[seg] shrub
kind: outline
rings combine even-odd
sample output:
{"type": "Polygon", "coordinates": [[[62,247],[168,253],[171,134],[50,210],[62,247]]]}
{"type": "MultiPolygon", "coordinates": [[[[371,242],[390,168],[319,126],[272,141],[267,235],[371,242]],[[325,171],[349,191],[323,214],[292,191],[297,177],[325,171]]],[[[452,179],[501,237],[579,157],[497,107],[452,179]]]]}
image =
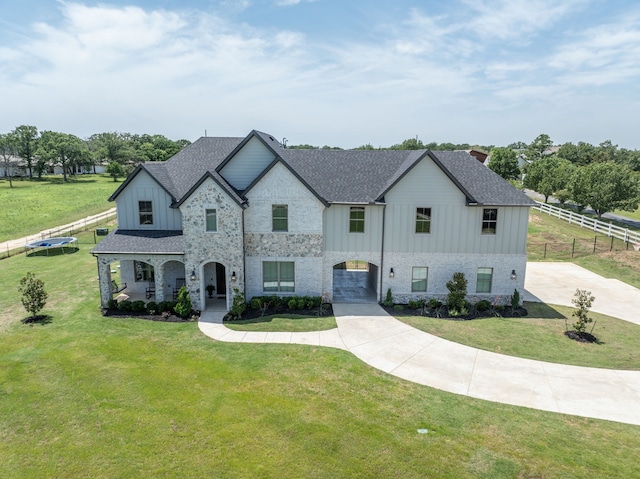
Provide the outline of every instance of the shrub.
{"type": "Polygon", "coordinates": [[[519,308],[520,304],[520,295],[516,288],[515,290],[514,288],[514,292],[511,296],[511,304],[512,312],[519,308]]]}
{"type": "Polygon", "coordinates": [[[431,298],[428,302],[428,307],[432,309],[436,309],[442,306],[442,302],[434,298],[431,298]]]}
{"type": "Polygon", "coordinates": [[[48,295],[44,288],[44,282],[36,277],[33,273],[27,272],[25,276],[20,280],[18,290],[22,295],[21,301],[27,312],[31,314],[31,317],[35,318],[38,312],[44,308],[48,295]]]}
{"type": "Polygon", "coordinates": [[[294,310],[297,309],[298,303],[296,298],[292,298],[288,300],[287,305],[290,310],[294,310]]]}
{"type": "Polygon", "coordinates": [[[177,301],[173,309],[176,314],[182,318],[187,318],[190,314],[192,309],[192,305],[189,294],[185,286],[182,286],[179,291],[177,297],[177,301]]]}
{"type": "Polygon", "coordinates": [[[157,304],[157,306],[158,312],[162,313],[166,312],[170,313],[173,312],[176,303],[172,301],[163,301],[157,304]]]}
{"type": "Polygon", "coordinates": [[[118,310],[123,311],[131,311],[131,301],[127,300],[124,300],[118,303],[118,310]]]}
{"type": "Polygon", "coordinates": [[[586,290],[576,289],[576,291],[572,303],[578,308],[571,315],[577,318],[576,322],[573,326],[576,332],[583,333],[586,331],[586,325],[594,320],[588,316],[589,310],[595,298],[595,297],[591,295],[591,292],[586,290]]]}
{"type": "Polygon", "coordinates": [[[491,307],[492,306],[490,301],[488,300],[480,300],[475,304],[475,308],[476,310],[481,312],[488,311],[491,307]]]}
{"type": "Polygon", "coordinates": [[[231,310],[229,314],[231,318],[236,320],[240,319],[245,311],[247,306],[245,300],[245,293],[240,291],[238,288],[234,288],[233,291],[234,295],[232,303],[231,310]]]}
{"type": "Polygon", "coordinates": [[[386,297],[383,303],[384,306],[389,307],[393,306],[393,300],[392,293],[390,288],[388,288],[386,295],[386,297]]]}
{"type": "Polygon", "coordinates": [[[159,309],[157,303],[153,301],[146,303],[146,310],[148,314],[153,315],[157,314],[159,311],[159,309]]]}
{"type": "Polygon", "coordinates": [[[407,305],[409,309],[415,310],[417,309],[421,309],[424,303],[422,300],[409,300],[407,305]]]}
{"type": "Polygon", "coordinates": [[[116,300],[112,298],[113,299],[109,299],[107,303],[107,308],[110,309],[118,309],[118,304],[116,300]]]}
{"type": "Polygon", "coordinates": [[[394,308],[395,311],[400,312],[404,310],[404,306],[402,305],[395,305],[394,308]]]}
{"type": "Polygon", "coordinates": [[[137,301],[133,301],[130,306],[132,312],[141,312],[146,310],[146,305],[144,301],[138,300],[137,301]]]}
{"type": "Polygon", "coordinates": [[[452,280],[446,282],[446,286],[449,291],[447,298],[447,307],[450,309],[460,310],[465,307],[465,302],[467,291],[467,281],[463,272],[457,272],[453,274],[452,280]]]}

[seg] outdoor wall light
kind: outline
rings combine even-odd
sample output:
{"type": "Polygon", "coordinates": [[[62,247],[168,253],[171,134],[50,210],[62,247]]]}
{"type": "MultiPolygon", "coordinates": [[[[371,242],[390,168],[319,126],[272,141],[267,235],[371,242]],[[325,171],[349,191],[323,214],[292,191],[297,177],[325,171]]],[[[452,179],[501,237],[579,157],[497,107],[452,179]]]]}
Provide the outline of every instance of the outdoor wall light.
{"type": "Polygon", "coordinates": [[[236,273],[237,272],[233,271],[231,277],[231,281],[233,282],[237,281],[237,278],[236,273]]]}
{"type": "Polygon", "coordinates": [[[191,281],[196,281],[196,275],[195,270],[192,270],[192,272],[190,276],[191,281]]]}
{"type": "Polygon", "coordinates": [[[517,279],[517,275],[515,271],[516,270],[512,270],[511,274],[511,278],[512,280],[516,280],[517,279]]]}
{"type": "Polygon", "coordinates": [[[393,278],[394,276],[394,270],[392,267],[390,270],[389,277],[393,278]]]}

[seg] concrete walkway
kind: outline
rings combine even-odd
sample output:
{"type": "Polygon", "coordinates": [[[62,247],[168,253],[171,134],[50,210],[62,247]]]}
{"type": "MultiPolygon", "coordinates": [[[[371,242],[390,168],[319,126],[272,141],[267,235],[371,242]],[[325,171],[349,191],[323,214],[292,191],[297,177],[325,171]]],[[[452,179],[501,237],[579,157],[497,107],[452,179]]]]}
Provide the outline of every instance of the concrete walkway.
{"type": "MultiPolygon", "coordinates": [[[[376,304],[333,304],[338,329],[309,333],[260,333],[231,331],[222,324],[223,313],[204,312],[199,325],[203,333],[217,340],[238,342],[307,344],[340,348],[346,350],[373,367],[407,380],[449,392],[506,404],[529,407],[542,410],[640,425],[640,371],[622,371],[572,366],[525,359],[484,351],[449,341],[415,329],[390,316],[376,304]]],[[[528,299],[543,300],[553,304],[569,304],[576,287],[589,288],[600,301],[601,309],[607,310],[607,304],[611,305],[612,311],[602,311],[615,317],[613,309],[620,307],[604,301],[608,294],[614,294],[619,286],[616,280],[608,280],[569,263],[530,263],[526,286],[528,299]]],[[[631,310],[621,312],[629,320],[635,319],[633,313],[640,298],[640,291],[634,288],[623,293],[631,310]]]]}

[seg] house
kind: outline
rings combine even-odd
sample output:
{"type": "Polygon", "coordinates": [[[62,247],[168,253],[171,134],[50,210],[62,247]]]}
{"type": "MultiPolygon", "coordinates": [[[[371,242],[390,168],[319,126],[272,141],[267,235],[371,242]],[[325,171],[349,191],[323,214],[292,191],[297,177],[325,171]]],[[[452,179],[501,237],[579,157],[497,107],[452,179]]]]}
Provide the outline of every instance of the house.
{"type": "Polygon", "coordinates": [[[102,306],[106,306],[113,295],[112,264],[119,262],[121,279],[128,295],[144,295],[157,301],[171,298],[182,284],[189,290],[194,309],[202,310],[215,303],[229,309],[235,290],[245,292],[247,300],[259,295],[324,295],[330,301],[383,300],[389,288],[396,302],[447,295],[446,283],[458,270],[466,275],[470,298],[506,301],[515,289],[524,292],[528,214],[532,201],[464,151],[394,150],[314,150],[286,149],[269,134],[253,130],[247,137],[202,137],[165,162],[140,164],[109,199],[117,205],[118,227],[91,251],[97,257],[102,306]],[[214,299],[207,298],[206,286],[215,286],[214,299]]]}

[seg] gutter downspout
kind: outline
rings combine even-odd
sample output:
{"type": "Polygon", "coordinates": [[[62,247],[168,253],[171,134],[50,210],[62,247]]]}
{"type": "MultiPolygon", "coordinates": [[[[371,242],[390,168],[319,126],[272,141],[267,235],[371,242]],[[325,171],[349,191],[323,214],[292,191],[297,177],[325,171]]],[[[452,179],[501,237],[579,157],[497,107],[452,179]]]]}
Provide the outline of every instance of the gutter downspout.
{"type": "Polygon", "coordinates": [[[246,295],[247,290],[246,279],[246,252],[245,229],[245,217],[244,213],[246,208],[242,208],[242,249],[243,255],[242,253],[243,281],[243,292],[245,296],[245,301],[247,300],[246,295]]]}
{"type": "Polygon", "coordinates": [[[386,202],[383,206],[383,219],[382,228],[381,251],[381,256],[379,278],[380,276],[379,282],[380,286],[379,287],[379,302],[382,302],[382,293],[383,295],[382,286],[383,281],[384,261],[384,243],[385,235],[386,213],[386,202]]]}

